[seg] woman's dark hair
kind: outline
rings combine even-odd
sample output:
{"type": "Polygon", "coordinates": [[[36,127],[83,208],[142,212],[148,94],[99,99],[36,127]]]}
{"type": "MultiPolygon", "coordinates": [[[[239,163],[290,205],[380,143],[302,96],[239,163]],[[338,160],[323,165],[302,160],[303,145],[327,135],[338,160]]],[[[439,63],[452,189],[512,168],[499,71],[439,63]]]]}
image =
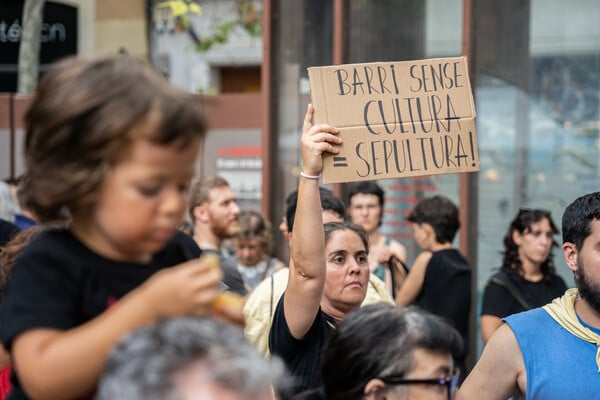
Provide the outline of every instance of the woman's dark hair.
{"type": "MultiPolygon", "coordinates": [[[[531,229],[532,225],[546,219],[549,221],[550,227],[553,234],[557,234],[559,231],[552,219],[549,211],[538,209],[520,209],[516,217],[512,220],[506,233],[503,239],[504,246],[502,268],[512,270],[516,272],[520,275],[524,274],[522,263],[519,257],[518,246],[513,239],[513,232],[517,231],[520,234],[528,233],[531,229]]],[[[555,273],[555,268],[553,262],[553,255],[551,250],[548,256],[541,265],[541,269],[544,279],[550,279],[555,273]]],[[[553,239],[552,244],[552,248],[558,246],[557,242],[553,239]]]]}
{"type": "Polygon", "coordinates": [[[369,253],[369,240],[365,230],[360,226],[356,224],[349,222],[343,221],[345,222],[329,222],[324,225],[324,234],[325,244],[327,245],[331,237],[332,233],[341,230],[350,230],[356,233],[364,244],[366,252],[369,253]]]}
{"type": "MultiPolygon", "coordinates": [[[[346,215],[345,207],[341,200],[339,200],[331,190],[323,187],[319,187],[321,207],[323,211],[330,211],[338,214],[341,219],[345,219],[346,215]]],[[[295,218],[295,214],[297,206],[298,191],[296,190],[287,195],[286,201],[286,219],[288,230],[288,232],[292,232],[295,218]]]]}
{"type": "Polygon", "coordinates": [[[462,353],[463,346],[461,337],[457,331],[441,318],[415,307],[402,308],[383,303],[379,303],[352,310],[338,325],[324,350],[321,368],[321,376],[327,400],[348,400],[361,399],[364,395],[364,388],[371,379],[391,375],[402,377],[412,370],[414,363],[413,354],[416,349],[422,349],[449,354],[456,358],[462,353]]]}

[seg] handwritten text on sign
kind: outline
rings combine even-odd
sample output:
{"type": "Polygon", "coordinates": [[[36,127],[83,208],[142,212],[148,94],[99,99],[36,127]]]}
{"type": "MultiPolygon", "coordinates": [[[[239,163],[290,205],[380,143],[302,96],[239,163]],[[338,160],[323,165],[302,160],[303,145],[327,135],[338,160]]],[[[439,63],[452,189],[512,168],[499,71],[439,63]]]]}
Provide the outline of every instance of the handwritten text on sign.
{"type": "Polygon", "coordinates": [[[474,122],[475,112],[465,59],[461,57],[404,62],[357,64],[309,68],[312,100],[315,107],[315,123],[327,123],[340,129],[344,143],[340,148],[340,155],[326,157],[322,182],[327,183],[474,171],[479,169],[477,145],[474,122]]]}

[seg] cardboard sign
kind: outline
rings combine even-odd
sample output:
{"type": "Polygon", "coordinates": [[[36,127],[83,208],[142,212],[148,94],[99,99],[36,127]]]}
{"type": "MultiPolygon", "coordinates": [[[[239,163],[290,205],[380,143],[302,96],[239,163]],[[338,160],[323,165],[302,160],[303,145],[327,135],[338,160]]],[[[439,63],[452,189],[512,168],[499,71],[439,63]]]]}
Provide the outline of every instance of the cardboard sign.
{"type": "Polygon", "coordinates": [[[475,110],[465,57],[456,57],[402,62],[381,62],[308,68],[312,101],[315,108],[314,123],[326,123],[338,128],[344,141],[337,156],[325,155],[324,160],[323,183],[345,182],[475,171],[479,170],[479,163],[474,121],[475,110]]]}

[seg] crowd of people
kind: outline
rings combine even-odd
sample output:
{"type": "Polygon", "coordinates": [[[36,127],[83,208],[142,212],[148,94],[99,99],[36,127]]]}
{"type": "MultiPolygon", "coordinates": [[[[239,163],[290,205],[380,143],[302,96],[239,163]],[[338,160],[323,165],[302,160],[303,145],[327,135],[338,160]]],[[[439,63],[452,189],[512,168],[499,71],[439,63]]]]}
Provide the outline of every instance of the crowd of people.
{"type": "Polygon", "coordinates": [[[149,64],[124,54],[90,59],[72,58],[56,64],[45,74],[25,119],[25,175],[20,181],[0,184],[0,398],[17,399],[282,399],[518,399],[560,399],[593,398],[600,390],[597,374],[600,364],[600,191],[579,197],[566,207],[560,231],[547,210],[521,209],[507,228],[500,266],[485,286],[480,314],[481,332],[486,345],[472,371],[467,370],[470,313],[475,312],[471,295],[473,268],[453,243],[460,226],[458,206],[442,194],[420,199],[405,218],[421,251],[411,263],[404,245],[381,232],[385,193],[375,181],[347,184],[347,207],[332,191],[319,185],[324,155],[336,155],[343,141],[336,126],[313,124],[314,107],[309,104],[304,118],[300,146],[302,164],[297,189],[286,198],[286,215],[279,228],[290,246],[290,260],[278,260],[273,253],[273,225],[259,210],[241,209],[228,182],[220,176],[195,178],[194,170],[206,129],[205,120],[196,98],[170,86],[149,64]],[[570,288],[556,272],[552,252],[561,231],[564,262],[573,273],[576,288],[570,288]]]}

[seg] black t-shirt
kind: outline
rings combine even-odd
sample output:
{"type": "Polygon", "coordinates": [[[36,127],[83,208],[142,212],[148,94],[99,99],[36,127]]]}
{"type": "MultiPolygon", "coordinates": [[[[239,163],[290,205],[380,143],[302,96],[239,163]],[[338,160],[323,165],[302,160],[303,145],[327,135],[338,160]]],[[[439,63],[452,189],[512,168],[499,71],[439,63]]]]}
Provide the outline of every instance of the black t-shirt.
{"type": "Polygon", "coordinates": [[[447,249],[434,252],[426,268],[422,289],[415,302],[416,305],[434,314],[445,318],[456,328],[463,338],[466,354],[468,341],[469,319],[471,304],[471,269],[467,260],[455,249],[447,249]]]}
{"type": "Polygon", "coordinates": [[[0,247],[4,245],[9,241],[20,231],[17,226],[7,221],[0,219],[0,247]]]}
{"type": "Polygon", "coordinates": [[[288,399],[293,395],[308,389],[318,388],[320,381],[319,377],[321,354],[334,329],[334,321],[331,317],[319,310],[311,327],[303,339],[295,339],[290,332],[284,314],[284,293],[276,307],[269,335],[269,346],[271,354],[279,356],[283,361],[292,379],[280,394],[282,399],[288,399]]]}
{"type": "MultiPolygon", "coordinates": [[[[62,330],[67,330],[80,325],[96,317],[129,292],[137,287],[158,270],[176,265],[200,255],[200,250],[191,237],[178,232],[161,251],[157,253],[149,263],[143,264],[116,261],[105,258],[93,252],[66,230],[61,229],[42,232],[32,240],[18,257],[6,286],[0,312],[0,337],[5,347],[10,350],[15,337],[28,330],[39,328],[52,328],[62,330]]],[[[17,375],[13,372],[12,382],[14,387],[7,399],[29,399],[21,388],[17,375]]],[[[82,354],[82,362],[85,362],[85,354],[82,354]]]]}
{"type": "Polygon", "coordinates": [[[560,276],[553,274],[549,278],[536,282],[525,280],[514,271],[505,267],[501,271],[496,273],[488,281],[484,290],[481,312],[481,315],[489,315],[496,316],[501,319],[513,314],[527,310],[510,292],[508,288],[492,281],[494,278],[503,281],[509,280],[510,287],[518,293],[529,306],[529,308],[535,308],[540,307],[548,303],[555,298],[563,295],[567,287],[564,281],[560,276]]]}

